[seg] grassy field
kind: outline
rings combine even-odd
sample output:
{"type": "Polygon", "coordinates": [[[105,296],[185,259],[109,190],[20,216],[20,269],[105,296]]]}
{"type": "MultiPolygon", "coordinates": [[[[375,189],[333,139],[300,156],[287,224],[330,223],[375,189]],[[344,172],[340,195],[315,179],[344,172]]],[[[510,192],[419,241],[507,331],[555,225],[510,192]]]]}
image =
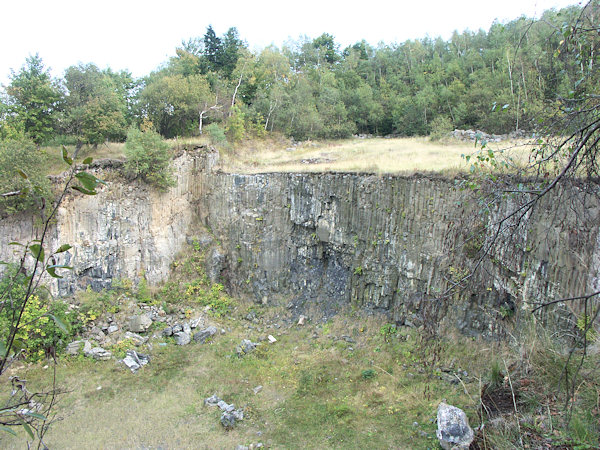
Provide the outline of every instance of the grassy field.
{"type": "MultiPolygon", "coordinates": [[[[288,320],[283,310],[240,303],[232,314],[218,324],[228,332],[216,335],[211,343],[176,346],[168,337],[152,341],[152,350],[139,348],[152,354],[152,361],[134,375],[116,360],[97,362],[81,357],[62,357],[58,367],[59,385],[71,391],[63,395],[56,411],[62,419],[52,426],[45,442],[52,448],[68,449],[93,448],[179,449],[188,448],[229,449],[260,442],[272,449],[363,449],[367,448],[419,449],[438,448],[435,419],[438,403],[443,400],[465,410],[473,427],[479,426],[480,394],[483,385],[495,382],[507,401],[514,387],[519,413],[514,416],[512,400],[495,426],[486,419],[485,446],[479,432],[480,448],[517,448],[521,440],[526,448],[592,448],[599,436],[593,425],[600,417],[600,412],[594,409],[600,389],[597,378],[598,356],[585,366],[578,389],[577,405],[569,434],[564,431],[565,412],[557,388],[565,358],[551,345],[541,341],[527,347],[525,356],[506,344],[482,342],[460,337],[424,341],[419,330],[405,328],[394,331],[382,317],[371,317],[349,311],[325,322],[317,315],[302,326],[288,320]],[[220,411],[203,405],[204,399],[214,394],[244,410],[245,419],[229,432],[219,424],[220,411]],[[244,337],[256,341],[272,333],[276,338],[274,345],[263,341],[254,352],[239,358],[234,349],[244,337]],[[250,310],[258,318],[251,322],[244,318],[250,310]],[[518,364],[517,372],[506,372],[504,368],[518,364]],[[575,447],[570,438],[578,439],[580,447],[575,447]],[[256,386],[264,386],[258,394],[253,391],[256,386]]],[[[11,368],[27,379],[30,391],[50,383],[50,371],[44,363],[11,368]]],[[[26,436],[22,429],[18,438],[0,433],[0,448],[24,448],[26,436]]],[[[0,392],[8,392],[7,379],[2,377],[0,392]]]]}
{"type": "MultiPolygon", "coordinates": [[[[294,145],[279,141],[251,141],[243,144],[233,152],[226,152],[223,161],[223,170],[230,172],[256,173],[261,172],[318,172],[337,171],[411,174],[417,172],[436,172],[454,174],[468,170],[469,164],[462,155],[470,155],[481,150],[475,144],[451,139],[444,141],[432,141],[424,136],[411,138],[378,138],[315,142],[305,142],[294,145]]],[[[510,156],[521,164],[525,158],[529,147],[519,142],[489,144],[489,148],[495,149],[508,148],[504,156],[510,156]]]]}
{"type": "MultiPolygon", "coordinates": [[[[414,329],[383,336],[384,319],[348,313],[326,322],[315,319],[302,326],[286,323],[283,311],[252,307],[259,318],[257,324],[242,319],[249,309],[247,304],[219,325],[229,330],[225,335],[217,335],[210,344],[179,347],[167,338],[164,348],[154,342],[151,363],[134,375],[116,361],[94,362],[80,357],[62,358],[58,366],[59,384],[72,391],[63,397],[57,410],[63,419],[55,424],[48,435],[47,444],[52,448],[190,448],[233,449],[239,444],[262,443],[272,448],[404,448],[423,449],[436,447],[434,420],[438,403],[444,399],[465,409],[476,425],[476,397],[480,388],[477,368],[498,349],[447,342],[443,351],[452,355],[453,362],[445,361],[466,382],[453,384],[439,378],[439,369],[427,368],[414,329]],[[219,423],[220,411],[203,405],[203,400],[214,394],[244,409],[245,417],[233,431],[226,431],[219,423]],[[268,334],[275,335],[277,343],[263,343],[251,354],[239,358],[234,349],[244,337],[255,341],[268,334]],[[264,388],[256,395],[253,390],[259,384],[264,388]],[[462,370],[471,372],[465,377],[462,370]]],[[[22,368],[19,372],[28,379],[30,389],[48,382],[49,372],[41,364],[22,368]]],[[[22,432],[18,439],[0,433],[0,448],[23,448],[26,435],[22,432]]]]}
{"type": "MultiPolygon", "coordinates": [[[[482,149],[471,142],[464,142],[453,139],[442,141],[433,141],[425,137],[402,138],[389,138],[353,139],[333,141],[308,141],[295,144],[284,138],[275,138],[245,141],[234,147],[220,147],[221,157],[221,169],[226,172],[240,173],[289,172],[318,172],[337,171],[411,174],[417,172],[436,172],[452,175],[469,170],[470,164],[463,156],[476,154],[482,149]]],[[[531,147],[522,142],[489,143],[487,147],[496,150],[505,149],[502,158],[511,159],[511,164],[523,164],[526,160],[531,147]]],[[[92,156],[96,159],[109,158],[124,158],[124,144],[110,143],[93,148],[83,147],[80,157],[92,156]]],[[[59,147],[47,147],[46,152],[50,157],[50,173],[58,173],[64,169],[59,147]]],[[[199,138],[175,139],[169,141],[174,149],[189,148],[195,145],[208,145],[208,138],[199,138]]]]}

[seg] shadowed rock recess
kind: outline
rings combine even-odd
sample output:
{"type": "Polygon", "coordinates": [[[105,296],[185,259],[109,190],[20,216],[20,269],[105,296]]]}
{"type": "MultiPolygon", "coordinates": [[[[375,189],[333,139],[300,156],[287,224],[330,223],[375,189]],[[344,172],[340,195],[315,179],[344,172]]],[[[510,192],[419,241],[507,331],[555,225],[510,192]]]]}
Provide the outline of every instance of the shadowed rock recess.
{"type": "MultiPolygon", "coordinates": [[[[61,207],[52,235],[52,247],[68,242],[74,247],[60,259],[76,268],[61,280],[48,280],[55,292],[64,296],[90,285],[98,291],[120,277],[138,281],[143,272],[150,285],[166,281],[174,256],[192,242],[205,247],[207,272],[213,281],[222,281],[231,293],[267,304],[282,304],[300,313],[316,308],[330,314],[347,305],[389,313],[397,323],[417,326],[430,319],[469,335],[497,336],[537,302],[581,295],[600,288],[600,237],[598,231],[600,206],[596,197],[587,195],[575,185],[548,195],[523,223],[516,225],[498,238],[498,244],[464,286],[449,293],[448,289],[477,265],[494,232],[488,226],[513,209],[515,200],[508,197],[489,210],[470,191],[458,189],[459,181],[436,176],[405,176],[352,173],[274,173],[245,175],[217,172],[218,153],[203,148],[181,153],[174,161],[178,182],[168,193],[159,193],[140,183],[127,184],[108,171],[98,175],[112,181],[94,198],[72,193],[61,207]]],[[[9,241],[30,239],[36,224],[22,215],[0,222],[1,259],[7,259],[14,248],[7,245],[9,241]]],[[[565,320],[560,303],[547,318],[565,320]]]]}

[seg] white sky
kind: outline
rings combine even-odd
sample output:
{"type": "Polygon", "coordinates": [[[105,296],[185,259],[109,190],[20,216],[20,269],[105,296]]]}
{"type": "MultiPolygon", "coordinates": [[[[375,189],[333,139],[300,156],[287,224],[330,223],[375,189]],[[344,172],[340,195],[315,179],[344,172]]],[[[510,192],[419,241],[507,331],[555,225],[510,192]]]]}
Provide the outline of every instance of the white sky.
{"type": "Polygon", "coordinates": [[[303,35],[313,38],[324,32],[331,33],[342,48],[363,39],[374,45],[382,41],[387,44],[428,36],[448,39],[453,31],[488,29],[495,19],[505,23],[522,15],[539,17],[543,10],[581,3],[576,0],[365,0],[360,1],[298,0],[288,2],[280,0],[100,0],[3,0],[0,4],[0,84],[8,84],[11,68],[18,72],[28,55],[38,53],[54,76],[62,76],[64,69],[80,62],[93,62],[101,68],[110,67],[114,70],[127,69],[136,77],[148,74],[171,56],[182,40],[203,35],[210,23],[219,37],[234,25],[251,49],[262,48],[272,43],[280,47],[289,38],[296,39],[303,35]]]}

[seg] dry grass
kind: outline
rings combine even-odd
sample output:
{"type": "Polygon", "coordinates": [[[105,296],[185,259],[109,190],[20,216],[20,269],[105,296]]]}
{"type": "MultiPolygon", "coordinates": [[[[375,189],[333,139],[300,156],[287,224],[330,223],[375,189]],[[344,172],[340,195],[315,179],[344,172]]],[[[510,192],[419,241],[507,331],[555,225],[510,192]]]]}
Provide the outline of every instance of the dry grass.
{"type": "MultiPolygon", "coordinates": [[[[105,143],[94,148],[93,146],[83,146],[80,151],[77,157],[77,162],[91,156],[94,160],[105,159],[124,159],[124,143],[105,143]]],[[[47,159],[48,169],[48,173],[54,175],[60,174],[68,168],[62,158],[62,147],[58,146],[43,147],[47,159]]],[[[71,156],[75,149],[74,145],[65,146],[71,156]]]]}
{"type": "MultiPolygon", "coordinates": [[[[294,144],[287,139],[275,135],[266,139],[256,139],[245,141],[233,147],[228,145],[219,149],[221,153],[221,169],[226,172],[235,173],[298,172],[326,172],[331,171],[411,174],[417,172],[434,172],[452,175],[468,170],[477,153],[487,152],[488,147],[496,152],[496,158],[509,161],[511,165],[523,166],[527,161],[531,146],[519,141],[511,142],[491,143],[483,150],[471,142],[464,142],[452,139],[441,141],[432,141],[427,137],[354,139],[331,141],[310,141],[294,144]],[[464,155],[474,155],[470,163],[465,160],[464,155]]],[[[79,159],[91,156],[96,160],[105,158],[124,159],[124,143],[106,143],[95,148],[91,146],[84,146],[80,152],[79,159]]],[[[48,158],[49,174],[58,174],[65,169],[60,147],[45,147],[48,158]]],[[[209,138],[205,136],[200,137],[176,138],[168,141],[176,151],[181,149],[210,144],[209,138]]],[[[68,152],[73,153],[74,146],[67,146],[68,152]]]]}
{"type": "MultiPolygon", "coordinates": [[[[248,173],[281,172],[323,172],[332,171],[390,173],[439,172],[453,174],[467,170],[470,164],[465,161],[463,155],[469,155],[481,150],[474,143],[462,142],[454,140],[442,141],[432,141],[428,138],[414,137],[412,138],[380,138],[314,142],[310,141],[294,145],[283,140],[271,141],[253,141],[245,143],[232,152],[226,153],[223,158],[222,169],[227,172],[248,173]]],[[[502,155],[515,158],[522,164],[526,159],[529,147],[519,142],[488,144],[494,150],[511,147],[502,155]]]]}

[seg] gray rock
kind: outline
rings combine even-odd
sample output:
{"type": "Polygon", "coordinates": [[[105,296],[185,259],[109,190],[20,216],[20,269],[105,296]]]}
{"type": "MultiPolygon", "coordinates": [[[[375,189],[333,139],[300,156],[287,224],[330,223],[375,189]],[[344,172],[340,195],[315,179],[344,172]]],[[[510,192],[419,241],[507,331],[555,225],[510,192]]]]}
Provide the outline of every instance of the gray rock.
{"type": "Polygon", "coordinates": [[[443,449],[448,450],[467,450],[474,438],[473,430],[470,427],[465,413],[460,409],[442,402],[438,407],[437,417],[438,427],[436,434],[443,449]]]}
{"type": "Polygon", "coordinates": [[[215,395],[212,395],[214,396],[209,397],[204,400],[204,404],[207,406],[217,406],[220,401],[222,401],[220,398],[215,395]]]}
{"type": "Polygon", "coordinates": [[[234,415],[230,413],[226,412],[224,412],[221,417],[220,421],[222,426],[227,429],[233,429],[236,423],[236,419],[234,415]]]}
{"type": "Polygon", "coordinates": [[[173,335],[173,331],[172,327],[167,327],[162,330],[161,335],[164,337],[168,337],[173,335]]]}
{"type": "Polygon", "coordinates": [[[177,323],[173,325],[172,330],[173,334],[184,331],[183,330],[183,326],[181,324],[177,323]]]}
{"type": "Polygon", "coordinates": [[[78,340],[72,342],[67,345],[66,349],[66,353],[70,355],[78,355],[81,350],[82,344],[85,342],[82,340],[78,340]]]}
{"type": "Polygon", "coordinates": [[[193,320],[190,322],[190,326],[192,329],[195,328],[202,326],[204,323],[204,318],[202,317],[198,317],[198,318],[193,320]]]}
{"type": "Polygon", "coordinates": [[[147,342],[149,338],[141,336],[135,333],[129,332],[129,331],[124,334],[125,339],[129,339],[135,344],[133,345],[139,346],[147,342]]]}
{"type": "Polygon", "coordinates": [[[119,329],[119,327],[118,326],[113,324],[114,325],[110,325],[107,329],[107,332],[108,334],[112,334],[118,331],[119,329]]]}
{"type": "Polygon", "coordinates": [[[257,394],[262,391],[263,387],[264,386],[260,385],[253,388],[254,395],[255,394],[257,394]]]}
{"type": "Polygon", "coordinates": [[[84,343],[83,352],[86,356],[90,351],[91,353],[92,347],[91,343],[89,340],[85,340],[84,343]]]}
{"type": "MultiPolygon", "coordinates": [[[[218,407],[223,411],[229,412],[227,409],[229,405],[226,401],[220,400],[217,404],[218,407]]],[[[232,410],[234,409],[236,408],[232,408],[232,410]]]]}
{"type": "Polygon", "coordinates": [[[145,365],[149,363],[150,357],[147,355],[140,354],[133,350],[128,350],[126,353],[126,357],[121,361],[134,373],[140,368],[145,365]]]}
{"type": "Polygon", "coordinates": [[[193,337],[195,341],[203,343],[210,337],[214,336],[217,332],[217,328],[213,326],[211,326],[199,332],[195,333],[193,337]]]}
{"type": "Polygon", "coordinates": [[[255,350],[257,344],[252,342],[251,341],[247,339],[243,339],[240,346],[237,347],[236,350],[239,355],[248,354],[255,350]]]}
{"type": "Polygon", "coordinates": [[[179,345],[186,345],[190,343],[191,341],[191,337],[188,333],[182,332],[178,332],[174,334],[176,344],[179,345]]]}
{"type": "Polygon", "coordinates": [[[227,256],[224,254],[222,250],[218,248],[214,248],[210,254],[206,258],[205,263],[206,269],[206,273],[211,282],[215,283],[219,281],[222,271],[225,269],[227,256]]]}
{"type": "Polygon", "coordinates": [[[145,313],[145,314],[134,316],[130,318],[129,323],[129,330],[135,333],[144,332],[152,325],[152,320],[149,314],[145,313]]]}
{"type": "Polygon", "coordinates": [[[183,332],[184,332],[191,335],[192,330],[191,329],[190,325],[187,323],[186,322],[183,326],[183,332]]]}
{"type": "Polygon", "coordinates": [[[91,357],[96,360],[108,360],[112,357],[112,353],[111,352],[100,347],[95,347],[85,354],[86,356],[91,357]]]}

